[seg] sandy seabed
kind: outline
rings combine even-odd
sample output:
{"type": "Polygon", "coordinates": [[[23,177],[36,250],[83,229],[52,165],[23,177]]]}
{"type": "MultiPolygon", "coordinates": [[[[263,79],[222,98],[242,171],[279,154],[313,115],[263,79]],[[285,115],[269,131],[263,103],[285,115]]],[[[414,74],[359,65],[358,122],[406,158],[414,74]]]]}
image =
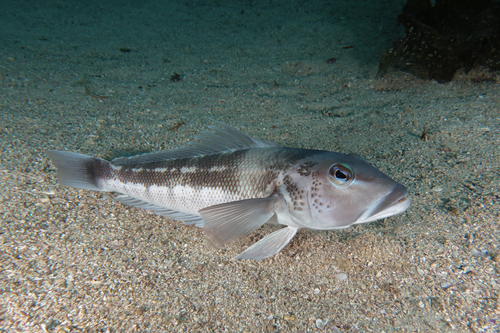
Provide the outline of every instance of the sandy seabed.
{"type": "Polygon", "coordinates": [[[499,80],[483,81],[460,72],[452,83],[439,84],[396,71],[377,78],[378,56],[404,31],[394,23],[404,1],[335,2],[331,1],[106,1],[7,1],[0,13],[2,32],[0,39],[0,183],[0,332],[289,332],[496,332],[500,327],[500,231],[498,198],[500,194],[499,80]],[[380,221],[339,231],[302,230],[280,254],[261,261],[234,261],[234,256],[276,227],[264,227],[248,237],[214,251],[205,243],[203,230],[119,204],[106,194],[57,186],[55,170],[45,152],[50,149],[68,150],[106,158],[179,147],[214,121],[221,121],[250,135],[286,146],[357,153],[408,188],[412,204],[406,213],[380,221]],[[170,80],[176,72],[181,80],[170,80]]]}

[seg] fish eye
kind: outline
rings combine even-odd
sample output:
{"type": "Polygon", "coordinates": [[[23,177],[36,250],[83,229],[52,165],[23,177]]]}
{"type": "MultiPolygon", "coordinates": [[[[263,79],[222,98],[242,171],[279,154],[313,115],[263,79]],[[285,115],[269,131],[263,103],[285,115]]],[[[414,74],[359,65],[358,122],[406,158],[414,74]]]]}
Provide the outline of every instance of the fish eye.
{"type": "Polygon", "coordinates": [[[354,174],[351,168],[343,164],[337,163],[330,167],[329,172],[330,180],[336,185],[344,186],[350,184],[354,178],[354,174]]]}

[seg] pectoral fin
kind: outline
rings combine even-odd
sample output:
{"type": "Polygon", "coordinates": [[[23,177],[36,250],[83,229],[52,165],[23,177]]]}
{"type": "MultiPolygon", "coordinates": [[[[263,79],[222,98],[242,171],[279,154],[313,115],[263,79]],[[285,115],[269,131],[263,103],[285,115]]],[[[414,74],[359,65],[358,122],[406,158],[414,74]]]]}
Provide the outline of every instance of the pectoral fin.
{"type": "Polygon", "coordinates": [[[279,252],[287,245],[297,232],[298,228],[288,226],[290,227],[283,228],[270,234],[248,248],[243,252],[236,257],[236,259],[249,259],[260,260],[270,256],[274,255],[279,252]]]}
{"type": "Polygon", "coordinates": [[[211,206],[200,210],[199,214],[203,217],[206,236],[210,244],[216,248],[220,247],[230,241],[246,236],[260,227],[264,224],[275,214],[274,207],[274,203],[279,199],[279,195],[273,195],[267,198],[261,198],[244,200],[222,204],[211,206]]]}

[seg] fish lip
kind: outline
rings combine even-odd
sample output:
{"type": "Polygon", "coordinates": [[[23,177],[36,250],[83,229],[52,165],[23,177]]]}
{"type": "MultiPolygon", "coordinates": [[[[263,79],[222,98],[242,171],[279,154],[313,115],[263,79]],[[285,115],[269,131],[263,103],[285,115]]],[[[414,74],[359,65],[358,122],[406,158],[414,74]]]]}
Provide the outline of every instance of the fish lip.
{"type": "Polygon", "coordinates": [[[407,188],[400,184],[396,184],[391,191],[366,210],[362,213],[354,223],[355,224],[365,223],[370,222],[388,217],[395,215],[404,211],[408,208],[410,204],[410,200],[407,196],[407,188]]]}

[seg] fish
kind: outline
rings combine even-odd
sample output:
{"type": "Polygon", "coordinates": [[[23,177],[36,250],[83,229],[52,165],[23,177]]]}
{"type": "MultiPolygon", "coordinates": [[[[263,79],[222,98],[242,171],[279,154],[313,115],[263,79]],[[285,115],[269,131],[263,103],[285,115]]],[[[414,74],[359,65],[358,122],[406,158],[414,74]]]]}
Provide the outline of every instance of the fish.
{"type": "Polygon", "coordinates": [[[285,147],[273,142],[251,137],[223,123],[217,122],[184,146],[174,149],[128,157],[120,157],[110,161],[74,152],[51,150],[48,154],[56,168],[58,183],[75,188],[116,193],[114,199],[126,205],[145,209],[159,215],[203,228],[208,243],[217,249],[230,242],[248,235],[267,223],[284,226],[254,243],[235,258],[260,260],[277,254],[290,242],[299,229],[329,230],[346,228],[350,226],[379,220],[404,212],[410,205],[407,188],[389,177],[357,155],[317,150],[285,147]]]}

